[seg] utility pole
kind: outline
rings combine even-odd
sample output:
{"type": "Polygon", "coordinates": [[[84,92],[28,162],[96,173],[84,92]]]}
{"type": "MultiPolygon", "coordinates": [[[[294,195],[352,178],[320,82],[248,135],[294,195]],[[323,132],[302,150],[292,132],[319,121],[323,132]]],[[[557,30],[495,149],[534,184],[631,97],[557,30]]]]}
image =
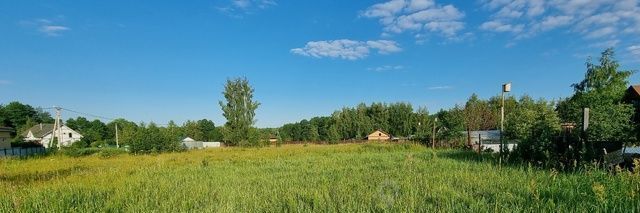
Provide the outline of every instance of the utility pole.
{"type": "Polygon", "coordinates": [[[507,84],[503,84],[502,88],[501,99],[501,108],[500,135],[500,155],[502,158],[504,147],[504,142],[503,138],[504,128],[505,105],[505,93],[507,93],[511,91],[511,83],[505,83],[507,84]]]}
{"type": "Polygon", "coordinates": [[[118,125],[116,121],[115,126],[115,135],[116,143],[116,147],[119,148],[119,144],[118,129],[118,125]]]}
{"type": "Polygon", "coordinates": [[[436,148],[435,147],[435,142],[436,128],[436,124],[438,120],[437,116],[434,121],[432,133],[432,149],[436,148]]]}
{"type": "Polygon", "coordinates": [[[57,148],[59,149],[62,147],[63,137],[61,126],[61,111],[62,109],[63,108],[54,106],[54,107],[56,111],[56,117],[54,123],[53,129],[51,135],[51,139],[50,143],[49,148],[52,148],[53,142],[54,141],[56,137],[56,132],[57,134],[57,148]]]}

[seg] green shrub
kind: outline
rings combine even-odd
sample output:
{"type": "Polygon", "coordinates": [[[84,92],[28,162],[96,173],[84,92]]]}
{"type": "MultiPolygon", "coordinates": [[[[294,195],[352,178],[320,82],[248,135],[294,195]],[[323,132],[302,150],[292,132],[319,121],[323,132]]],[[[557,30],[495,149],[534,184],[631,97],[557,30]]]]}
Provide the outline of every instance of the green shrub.
{"type": "Polygon", "coordinates": [[[97,148],[82,148],[68,147],[62,149],[62,154],[72,157],[79,157],[92,155],[99,152],[101,150],[97,148]]]}
{"type": "Polygon", "coordinates": [[[104,148],[98,153],[100,157],[107,158],[119,155],[128,153],[129,152],[123,149],[113,148],[104,148]]]}

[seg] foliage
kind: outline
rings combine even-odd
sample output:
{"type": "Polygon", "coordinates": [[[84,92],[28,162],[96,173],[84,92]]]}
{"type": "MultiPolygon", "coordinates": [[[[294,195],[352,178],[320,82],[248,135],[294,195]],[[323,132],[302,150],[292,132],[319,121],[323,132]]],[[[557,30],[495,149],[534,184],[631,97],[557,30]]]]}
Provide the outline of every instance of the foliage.
{"type": "Polygon", "coordinates": [[[460,107],[456,105],[455,107],[449,110],[442,110],[437,113],[436,116],[438,119],[436,136],[438,140],[444,142],[450,147],[459,147],[464,146],[462,142],[464,137],[463,131],[465,131],[464,122],[464,110],[460,107]]]}
{"type": "Polygon", "coordinates": [[[257,145],[253,139],[257,136],[251,134],[255,132],[252,129],[255,122],[255,111],[258,107],[259,103],[253,100],[254,89],[249,84],[248,80],[245,78],[228,79],[223,94],[225,98],[226,102],[220,101],[219,103],[223,111],[223,115],[226,119],[224,137],[225,141],[232,145],[257,145]]]}
{"type": "Polygon", "coordinates": [[[130,152],[138,154],[144,154],[162,152],[168,152],[181,151],[182,148],[179,141],[172,138],[168,138],[166,135],[161,133],[161,129],[152,123],[148,125],[140,124],[132,138],[126,143],[130,145],[130,152]]]}
{"type": "Polygon", "coordinates": [[[636,130],[636,124],[632,123],[632,118],[634,111],[633,106],[629,104],[623,103],[623,99],[625,91],[628,86],[629,77],[634,72],[625,70],[620,70],[620,66],[614,57],[614,50],[608,49],[601,53],[599,64],[595,64],[589,59],[586,64],[587,70],[584,79],[580,82],[573,85],[575,93],[570,97],[561,101],[558,106],[558,113],[563,121],[577,124],[578,129],[582,129],[582,114],[583,108],[590,108],[590,124],[585,135],[574,136],[587,140],[587,144],[581,144],[578,151],[581,153],[580,159],[591,160],[598,155],[599,150],[592,149],[594,142],[623,142],[627,143],[636,141],[634,130],[636,130]]]}
{"type": "Polygon", "coordinates": [[[520,116],[530,118],[531,120],[521,121],[524,123],[513,123],[513,130],[507,131],[514,135],[511,136],[520,140],[515,152],[515,156],[521,160],[538,164],[544,164],[547,166],[557,166],[561,153],[558,152],[557,141],[560,131],[560,120],[557,114],[554,110],[554,104],[541,100],[533,104],[530,99],[525,97],[519,104],[520,107],[514,113],[513,120],[518,121],[520,116]]]}
{"type": "Polygon", "coordinates": [[[279,147],[257,149],[231,148],[192,151],[187,153],[170,153],[151,156],[122,155],[105,159],[101,154],[78,158],[57,155],[27,160],[11,159],[0,160],[0,212],[260,212],[632,212],[640,210],[640,175],[622,171],[617,176],[603,171],[585,169],[574,173],[559,173],[555,170],[540,170],[527,166],[507,166],[495,164],[487,155],[479,156],[474,153],[452,150],[435,151],[418,146],[399,144],[352,145],[286,145],[279,147]]]}
{"type": "Polygon", "coordinates": [[[0,105],[0,126],[6,126],[11,127],[17,130],[17,134],[21,133],[25,130],[38,123],[52,123],[53,121],[50,114],[44,111],[40,108],[35,108],[27,104],[23,104],[19,102],[14,101],[4,106],[0,105]]]}

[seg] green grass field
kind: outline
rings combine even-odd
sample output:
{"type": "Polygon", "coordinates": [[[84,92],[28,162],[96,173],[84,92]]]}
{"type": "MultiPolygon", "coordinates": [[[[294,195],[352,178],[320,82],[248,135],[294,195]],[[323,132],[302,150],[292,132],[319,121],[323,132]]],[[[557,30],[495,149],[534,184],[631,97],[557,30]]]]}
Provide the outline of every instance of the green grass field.
{"type": "Polygon", "coordinates": [[[225,148],[156,155],[134,156],[126,154],[106,158],[98,155],[78,158],[55,156],[24,160],[0,160],[0,212],[239,212],[432,212],[436,211],[475,212],[515,211],[534,212],[640,212],[640,174],[625,173],[616,175],[594,170],[568,174],[522,166],[501,167],[489,160],[480,160],[472,153],[452,150],[434,151],[420,146],[404,144],[346,144],[342,145],[290,145],[266,148],[225,148]]]}

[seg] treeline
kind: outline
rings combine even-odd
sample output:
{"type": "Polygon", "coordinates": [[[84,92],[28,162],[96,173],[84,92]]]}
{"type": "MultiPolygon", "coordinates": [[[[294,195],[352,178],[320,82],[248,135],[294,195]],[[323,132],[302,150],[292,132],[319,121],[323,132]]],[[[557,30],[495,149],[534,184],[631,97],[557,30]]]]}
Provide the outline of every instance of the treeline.
{"type": "MultiPolygon", "coordinates": [[[[205,119],[194,121],[187,121],[180,126],[171,120],[166,126],[159,126],[153,123],[148,124],[131,122],[125,119],[116,119],[107,123],[98,119],[90,120],[84,117],[77,117],[66,120],[63,124],[83,135],[81,141],[72,144],[74,148],[116,146],[116,124],[118,127],[118,141],[120,146],[128,146],[132,152],[137,153],[172,151],[181,150],[180,141],[186,137],[190,137],[198,141],[222,141],[223,139],[221,127],[216,127],[213,121],[205,119]]],[[[41,123],[54,123],[54,120],[49,113],[44,111],[40,108],[35,108],[29,105],[18,102],[12,102],[6,105],[0,105],[0,123],[4,126],[15,128],[14,138],[12,142],[14,146],[19,146],[24,142],[22,134],[32,127],[41,123]]]]}
{"type": "MultiPolygon", "coordinates": [[[[597,63],[587,59],[587,69],[584,80],[572,85],[574,92],[573,96],[556,100],[534,99],[527,95],[517,98],[513,96],[505,96],[505,119],[504,140],[518,143],[517,149],[507,156],[512,159],[554,166],[563,166],[596,160],[603,155],[602,147],[615,143],[627,145],[638,144],[640,115],[640,102],[625,98],[626,91],[629,86],[629,77],[635,72],[627,70],[620,70],[620,65],[614,58],[614,50],[608,49],[603,51],[597,63]],[[586,132],[582,132],[582,112],[584,108],[590,108],[590,125],[586,132]]],[[[367,134],[379,129],[399,137],[407,137],[415,141],[428,142],[433,135],[438,146],[457,147],[471,147],[470,138],[464,131],[489,130],[497,130],[500,126],[500,108],[502,104],[502,97],[498,95],[483,100],[473,93],[463,106],[458,105],[450,109],[431,114],[424,108],[415,109],[408,103],[374,103],[370,105],[362,104],[352,108],[344,108],[326,117],[315,117],[311,119],[285,125],[279,128],[280,137],[286,141],[336,141],[354,139],[363,139],[367,134]],[[435,125],[435,136],[432,132],[435,125]]]]}

